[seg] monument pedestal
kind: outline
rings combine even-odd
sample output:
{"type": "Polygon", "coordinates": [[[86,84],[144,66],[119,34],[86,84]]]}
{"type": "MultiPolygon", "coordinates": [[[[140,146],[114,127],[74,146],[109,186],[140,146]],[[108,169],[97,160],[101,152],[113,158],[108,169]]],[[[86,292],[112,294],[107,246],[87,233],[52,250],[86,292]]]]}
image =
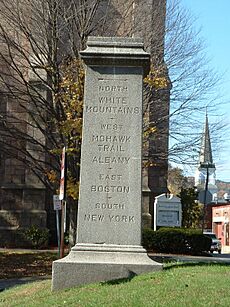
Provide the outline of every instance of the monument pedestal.
{"type": "Polygon", "coordinates": [[[142,119],[143,115],[142,100],[143,75],[146,75],[149,69],[149,54],[143,50],[143,44],[140,39],[126,38],[116,38],[90,37],[87,43],[87,49],[81,52],[81,56],[86,65],[86,70],[83,117],[83,127],[81,157],[80,192],[79,197],[77,235],[77,243],[68,256],[53,263],[53,275],[52,286],[53,290],[99,281],[105,281],[129,277],[146,272],[160,270],[162,266],[148,258],[146,251],[141,247],[142,199],[142,119]]]}
{"type": "Polygon", "coordinates": [[[140,246],[129,246],[98,244],[77,244],[71,251],[69,255],[62,259],[55,261],[53,267],[53,277],[52,290],[55,290],[72,287],[78,285],[86,284],[96,282],[113,280],[125,278],[131,278],[137,275],[144,273],[161,270],[162,269],[162,265],[152,260],[148,257],[145,249],[140,246]]]}

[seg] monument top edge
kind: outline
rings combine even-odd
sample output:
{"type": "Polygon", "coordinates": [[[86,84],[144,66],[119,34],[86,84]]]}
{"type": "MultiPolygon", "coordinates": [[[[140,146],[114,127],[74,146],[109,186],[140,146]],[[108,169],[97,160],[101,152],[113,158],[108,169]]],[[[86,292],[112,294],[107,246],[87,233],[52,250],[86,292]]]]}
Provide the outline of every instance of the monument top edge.
{"type": "Polygon", "coordinates": [[[99,65],[112,66],[138,66],[138,67],[142,66],[144,69],[143,74],[146,75],[149,71],[149,62],[150,54],[145,51],[143,42],[140,38],[112,37],[99,37],[89,36],[87,43],[87,48],[79,53],[83,61],[88,65],[101,66],[99,65]]]}
{"type": "Polygon", "coordinates": [[[117,46],[122,47],[120,46],[131,47],[138,47],[143,48],[143,40],[140,38],[122,37],[111,37],[89,36],[87,41],[87,45],[90,46],[102,46],[113,47],[117,46]]]}

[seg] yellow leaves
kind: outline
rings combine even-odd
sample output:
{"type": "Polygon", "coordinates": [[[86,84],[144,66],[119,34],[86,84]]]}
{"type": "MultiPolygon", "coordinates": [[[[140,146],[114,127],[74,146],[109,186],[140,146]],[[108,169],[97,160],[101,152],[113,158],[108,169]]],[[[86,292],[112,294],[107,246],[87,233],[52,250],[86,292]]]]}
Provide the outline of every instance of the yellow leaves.
{"type": "Polygon", "coordinates": [[[79,182],[74,178],[70,176],[68,176],[66,191],[67,191],[67,195],[75,200],[77,200],[79,196],[79,182]]]}
{"type": "Polygon", "coordinates": [[[71,120],[72,117],[72,113],[70,112],[66,112],[66,114],[67,120],[71,120]]]}
{"type": "MultiPolygon", "coordinates": [[[[67,174],[66,190],[67,196],[75,200],[78,199],[79,189],[79,183],[76,178],[78,176],[80,145],[82,130],[83,97],[84,91],[84,70],[82,62],[77,59],[72,59],[62,65],[60,69],[62,76],[57,88],[54,97],[55,106],[58,106],[58,116],[55,123],[61,140],[66,144],[67,162],[68,165],[67,174]]],[[[51,151],[54,155],[60,155],[62,150],[53,148],[51,151]]],[[[58,190],[60,174],[58,174],[55,186],[58,190]]],[[[50,176],[51,180],[54,177],[50,176]]]]}
{"type": "Polygon", "coordinates": [[[150,77],[146,77],[144,80],[144,82],[148,84],[150,86],[156,89],[157,90],[164,89],[168,87],[168,80],[164,77],[153,77],[155,78],[150,77]]]}
{"type": "Polygon", "coordinates": [[[60,149],[61,148],[56,148],[49,151],[49,152],[53,154],[58,155],[60,156],[62,152],[62,148],[60,149]]]}
{"type": "Polygon", "coordinates": [[[75,119],[71,119],[64,121],[63,120],[60,124],[61,126],[61,130],[64,135],[70,135],[71,133],[76,134],[77,134],[81,135],[82,129],[82,118],[77,118],[75,119]]]}
{"type": "Polygon", "coordinates": [[[149,129],[151,134],[152,133],[153,133],[157,131],[157,128],[155,127],[150,127],[149,129]]]}
{"type": "Polygon", "coordinates": [[[51,183],[55,183],[56,182],[58,177],[57,178],[57,173],[53,170],[51,170],[46,173],[48,179],[51,183]]]}
{"type": "MultiPolygon", "coordinates": [[[[66,189],[67,195],[67,196],[73,198],[71,199],[77,200],[79,195],[79,183],[76,179],[71,176],[69,172],[68,172],[66,189]]],[[[59,181],[60,183],[59,175],[61,174],[57,174],[57,172],[53,170],[51,170],[46,172],[46,175],[49,181],[57,186],[59,186],[59,181]]],[[[57,193],[59,193],[58,189],[57,188],[57,193]]],[[[71,151],[71,149],[67,149],[70,151],[71,151]]]]}
{"type": "MultiPolygon", "coordinates": [[[[79,147],[71,147],[66,150],[66,151],[68,155],[68,157],[71,156],[75,156],[73,155],[79,154],[80,150],[79,147]]],[[[76,164],[79,166],[77,163],[76,164]]]]}
{"type": "Polygon", "coordinates": [[[158,164],[157,163],[149,162],[149,166],[152,167],[158,166],[158,164]]]}
{"type": "Polygon", "coordinates": [[[151,161],[144,161],[143,163],[143,167],[146,167],[144,168],[149,167],[155,167],[159,165],[155,162],[151,161]]]}
{"type": "Polygon", "coordinates": [[[157,132],[157,127],[155,126],[151,126],[153,127],[150,127],[144,131],[143,135],[144,139],[147,138],[148,138],[153,134],[157,132]]]}
{"type": "Polygon", "coordinates": [[[56,99],[60,101],[65,115],[64,117],[65,119],[59,122],[60,126],[60,132],[69,138],[79,135],[79,139],[81,138],[82,124],[83,101],[84,87],[84,72],[83,65],[81,61],[77,59],[74,59],[62,66],[63,76],[60,85],[60,92],[56,95],[56,99]]]}
{"type": "Polygon", "coordinates": [[[169,80],[167,75],[166,75],[164,67],[160,68],[154,68],[152,65],[150,71],[148,75],[144,80],[144,84],[145,83],[155,90],[160,90],[168,88],[169,84],[169,80]]]}

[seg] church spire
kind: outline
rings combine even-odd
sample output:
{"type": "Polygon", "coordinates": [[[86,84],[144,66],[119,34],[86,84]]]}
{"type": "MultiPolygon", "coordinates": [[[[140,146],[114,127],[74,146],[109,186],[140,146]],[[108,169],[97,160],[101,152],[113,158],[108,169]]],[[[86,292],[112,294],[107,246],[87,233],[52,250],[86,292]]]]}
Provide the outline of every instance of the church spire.
{"type": "Polygon", "coordinates": [[[210,134],[209,129],[208,116],[206,111],[206,118],[204,128],[202,135],[201,141],[201,145],[199,157],[199,161],[200,165],[205,164],[213,164],[212,152],[211,145],[210,134]]]}
{"type": "Polygon", "coordinates": [[[207,177],[208,179],[208,191],[212,194],[213,200],[216,198],[217,187],[215,183],[216,179],[215,170],[215,165],[213,162],[211,143],[209,128],[208,118],[207,111],[206,112],[206,118],[203,131],[201,138],[201,144],[199,158],[199,163],[195,176],[195,184],[198,188],[200,191],[205,189],[204,188],[206,183],[207,177]]]}

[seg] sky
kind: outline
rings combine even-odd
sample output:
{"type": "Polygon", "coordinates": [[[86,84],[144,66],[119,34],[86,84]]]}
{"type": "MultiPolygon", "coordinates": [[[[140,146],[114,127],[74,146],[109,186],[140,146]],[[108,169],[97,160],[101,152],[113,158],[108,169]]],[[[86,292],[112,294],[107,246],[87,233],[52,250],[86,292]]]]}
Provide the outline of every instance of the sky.
{"type": "Polygon", "coordinates": [[[201,29],[200,35],[205,42],[207,56],[210,60],[209,66],[218,72],[224,78],[221,82],[221,93],[223,93],[222,101],[225,102],[221,107],[221,113],[225,113],[225,119],[229,125],[224,133],[224,142],[216,153],[213,158],[216,166],[216,178],[221,180],[230,182],[230,0],[221,0],[217,1],[213,0],[181,0],[182,6],[189,10],[192,15],[196,17],[195,26],[196,27],[201,29]]]}

